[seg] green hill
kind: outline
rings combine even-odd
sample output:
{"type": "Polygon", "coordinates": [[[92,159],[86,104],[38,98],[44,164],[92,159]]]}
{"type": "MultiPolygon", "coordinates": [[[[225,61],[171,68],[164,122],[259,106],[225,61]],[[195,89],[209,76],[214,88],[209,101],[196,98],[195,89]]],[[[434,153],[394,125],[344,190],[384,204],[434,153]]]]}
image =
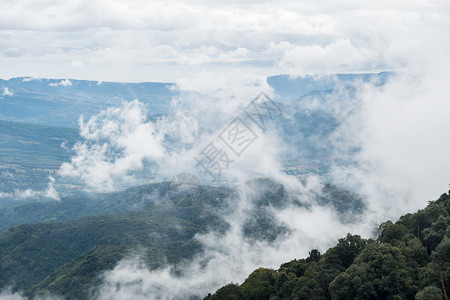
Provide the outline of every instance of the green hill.
{"type": "Polygon", "coordinates": [[[231,283],[219,289],[215,294],[206,296],[205,300],[226,299],[331,299],[335,300],[342,299],[444,299],[450,292],[450,194],[443,194],[438,200],[430,202],[428,206],[414,214],[407,214],[395,223],[389,221],[380,225],[378,238],[366,240],[356,235],[349,234],[340,240],[336,246],[326,251],[323,255],[318,250],[311,250],[307,258],[291,261],[284,264],[277,270],[262,268],[256,270],[240,285],[231,283]]]}
{"type": "MultiPolygon", "coordinates": [[[[30,224],[44,222],[61,222],[88,216],[105,215],[110,215],[128,211],[137,211],[148,205],[152,205],[156,202],[165,202],[169,201],[167,193],[170,182],[163,182],[129,188],[123,191],[99,194],[85,193],[70,196],[62,197],[60,201],[35,201],[23,203],[12,203],[4,207],[0,207],[0,233],[14,226],[22,224],[30,224]]],[[[330,205],[344,216],[348,214],[360,214],[365,210],[364,200],[356,194],[326,184],[321,193],[316,195],[316,202],[323,206],[330,205]]],[[[258,218],[259,222],[267,221],[271,218],[264,215],[265,207],[269,205],[279,205],[285,201],[289,201],[286,193],[281,185],[272,182],[268,179],[255,179],[247,183],[251,188],[255,188],[259,185],[263,185],[268,188],[258,199],[258,218]]],[[[201,188],[204,195],[218,193],[221,198],[232,195],[233,189],[225,188],[214,188],[205,186],[201,188]]],[[[205,205],[211,201],[201,198],[205,205]]]]}
{"type": "Polygon", "coordinates": [[[201,249],[201,245],[193,240],[193,235],[219,226],[221,220],[204,206],[175,207],[161,203],[162,204],[149,205],[141,210],[113,215],[86,217],[62,223],[42,223],[31,225],[21,225],[8,230],[0,235],[0,286],[6,286],[13,283],[16,290],[25,290],[28,294],[41,290],[47,290],[57,294],[63,294],[69,299],[80,299],[80,295],[90,286],[92,280],[102,271],[112,267],[126,254],[141,248],[145,248],[150,265],[159,266],[166,261],[171,263],[190,258],[201,249]]]}

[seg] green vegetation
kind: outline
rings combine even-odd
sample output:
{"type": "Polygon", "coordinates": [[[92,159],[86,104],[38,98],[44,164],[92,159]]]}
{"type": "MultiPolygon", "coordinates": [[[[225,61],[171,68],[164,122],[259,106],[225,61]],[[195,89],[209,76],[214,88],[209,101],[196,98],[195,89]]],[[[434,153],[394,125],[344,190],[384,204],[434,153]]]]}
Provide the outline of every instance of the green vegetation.
{"type": "MultiPolygon", "coordinates": [[[[0,239],[0,288],[14,284],[14,291],[21,290],[28,296],[49,293],[64,295],[68,299],[82,299],[87,297],[89,290],[98,280],[97,276],[102,272],[113,268],[119,260],[136,251],[143,255],[150,267],[155,268],[188,260],[201,251],[201,245],[193,239],[194,235],[210,231],[225,232],[229,226],[221,217],[222,207],[226,210],[230,202],[237,198],[236,191],[231,188],[222,187],[218,188],[203,186],[191,206],[184,207],[175,205],[178,201],[169,199],[168,194],[169,182],[132,187],[124,191],[104,194],[78,195],[64,198],[60,201],[33,202],[0,209],[1,230],[0,239]]],[[[283,207],[288,202],[293,203],[283,186],[268,179],[259,179],[247,182],[250,187],[260,186],[258,194],[252,196],[256,207],[249,212],[243,226],[243,233],[250,239],[270,241],[289,230],[274,222],[270,207],[283,207]]],[[[339,206],[351,194],[327,186],[318,202],[327,205],[339,206]]],[[[361,206],[361,199],[356,200],[353,196],[348,199],[361,206]]],[[[346,206],[341,209],[345,213],[352,213],[351,209],[346,206]]]]}
{"type": "Polygon", "coordinates": [[[312,250],[306,259],[296,259],[284,264],[277,270],[262,268],[256,270],[240,285],[231,283],[221,288],[213,295],[208,295],[205,299],[209,300],[222,299],[334,299],[445,299],[450,292],[450,193],[441,195],[438,200],[430,202],[428,206],[414,214],[407,214],[395,223],[389,221],[380,225],[378,238],[366,240],[359,236],[350,234],[339,240],[338,244],[322,255],[316,250],[312,250]]]}
{"type": "Polygon", "coordinates": [[[147,205],[154,203],[155,199],[162,200],[169,184],[166,182],[163,183],[146,185],[130,188],[124,191],[101,194],[82,194],[64,197],[59,201],[50,201],[30,202],[2,208],[0,208],[0,232],[4,231],[14,226],[22,224],[29,224],[43,222],[62,222],[88,216],[117,214],[126,211],[135,211],[140,209],[147,205]]]}
{"type": "MultiPolygon", "coordinates": [[[[148,205],[152,205],[156,202],[166,202],[170,201],[167,197],[168,182],[133,187],[119,192],[99,194],[80,193],[76,195],[64,197],[59,201],[36,201],[16,204],[12,203],[4,207],[0,207],[0,233],[14,226],[22,224],[30,224],[44,222],[61,222],[89,216],[117,214],[126,211],[137,211],[148,205]]],[[[266,187],[263,189],[259,188],[261,193],[256,198],[256,206],[244,228],[245,233],[259,239],[274,240],[281,232],[286,232],[286,228],[277,226],[268,208],[269,206],[282,207],[286,202],[295,200],[289,198],[283,186],[268,179],[257,179],[247,183],[251,188],[256,189],[258,185],[266,187]]],[[[365,208],[363,200],[356,195],[330,185],[326,185],[321,194],[316,195],[317,203],[324,206],[333,206],[342,216],[342,222],[347,214],[354,216],[363,212],[365,208]]],[[[202,187],[202,197],[198,200],[204,204],[219,205],[222,203],[210,200],[217,196],[219,199],[232,196],[233,189],[202,187]]]]}
{"type": "Polygon", "coordinates": [[[62,223],[43,223],[32,225],[21,225],[6,231],[0,235],[0,266],[1,270],[0,287],[15,283],[15,289],[25,290],[28,295],[48,291],[58,294],[63,294],[69,299],[79,299],[84,297],[93,280],[100,272],[111,268],[126,254],[144,247],[150,266],[159,267],[166,263],[175,263],[181,260],[190,258],[202,248],[193,238],[196,233],[205,232],[211,228],[224,227],[220,220],[203,206],[195,206],[184,208],[170,206],[168,202],[157,205],[149,205],[138,211],[106,216],[86,217],[62,223]]]}

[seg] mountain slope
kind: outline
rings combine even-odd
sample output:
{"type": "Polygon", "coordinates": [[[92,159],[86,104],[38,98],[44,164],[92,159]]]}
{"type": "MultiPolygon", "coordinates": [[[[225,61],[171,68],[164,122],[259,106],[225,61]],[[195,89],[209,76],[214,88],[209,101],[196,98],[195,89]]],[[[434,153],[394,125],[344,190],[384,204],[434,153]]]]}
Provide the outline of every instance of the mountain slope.
{"type": "MultiPolygon", "coordinates": [[[[0,234],[0,288],[13,284],[15,289],[24,291],[26,295],[49,292],[62,295],[69,299],[86,298],[90,288],[100,273],[113,267],[120,259],[137,251],[143,251],[150,267],[160,267],[167,263],[172,264],[191,257],[202,250],[201,246],[194,238],[195,234],[214,231],[220,234],[229,230],[229,224],[224,221],[223,216],[229,202],[237,198],[237,190],[233,188],[201,186],[194,202],[186,206],[175,205],[178,201],[168,196],[169,182],[134,187],[121,192],[93,195],[86,198],[74,197],[63,198],[60,202],[47,202],[27,203],[3,210],[9,221],[9,226],[18,222],[33,222],[52,221],[52,223],[44,223],[20,225],[9,229],[0,234]],[[17,214],[11,215],[6,214],[11,208],[17,214]]],[[[288,229],[274,222],[270,207],[279,208],[293,201],[286,192],[283,186],[269,179],[253,179],[246,183],[251,189],[260,186],[258,195],[254,197],[254,209],[250,211],[242,229],[247,238],[259,241],[273,241],[288,229]]],[[[316,195],[317,204],[334,207],[341,214],[344,221],[347,215],[355,216],[363,212],[365,207],[362,199],[351,193],[329,186],[325,186],[323,193],[316,195]]],[[[293,202],[302,207],[311,203],[293,202]]]]}
{"type": "MultiPolygon", "coordinates": [[[[9,94],[0,95],[0,120],[12,121],[35,124],[54,126],[77,127],[78,119],[82,113],[86,118],[101,110],[111,106],[116,106],[123,101],[131,101],[137,99],[146,105],[149,115],[168,114],[172,97],[177,96],[176,84],[172,83],[145,82],[139,83],[102,82],[70,79],[27,78],[20,77],[7,80],[0,79],[0,90],[8,89],[9,94]]],[[[268,77],[267,81],[281,102],[297,99],[307,94],[318,93],[328,90],[332,90],[337,84],[348,84],[355,81],[367,82],[375,81],[382,86],[390,74],[385,72],[376,74],[340,74],[330,77],[317,77],[307,76],[293,79],[286,75],[281,75],[268,77]]]]}
{"type": "MultiPolygon", "coordinates": [[[[189,258],[200,250],[200,245],[192,239],[195,234],[217,226],[218,219],[199,207],[173,209],[162,206],[153,206],[138,212],[132,212],[109,216],[102,216],[88,217],[62,223],[43,223],[32,225],[20,225],[9,230],[0,235],[0,259],[1,271],[0,286],[6,286],[13,283],[17,289],[28,290],[41,281],[46,280],[39,288],[47,288],[53,292],[66,293],[66,290],[54,290],[54,281],[61,281],[59,277],[64,275],[67,280],[73,280],[70,275],[73,269],[80,268],[86,258],[93,253],[103,253],[97,257],[102,257],[106,253],[114,252],[108,262],[101,262],[97,270],[104,270],[115,263],[129,251],[142,247],[153,249],[154,257],[152,264],[157,266],[166,260],[170,263],[189,258]],[[68,264],[58,274],[58,269],[68,264]]],[[[88,264],[89,272],[83,274],[87,283],[98,274],[96,268],[88,264]]],[[[83,286],[72,286],[78,291],[83,290],[83,286]]]]}
{"type": "Polygon", "coordinates": [[[0,192],[12,192],[16,189],[34,189],[38,190],[46,188],[48,183],[48,176],[54,175],[62,163],[69,161],[71,153],[70,149],[79,137],[78,130],[73,128],[41,126],[12,122],[0,121],[0,192]]]}
{"type": "Polygon", "coordinates": [[[417,213],[404,215],[395,224],[389,221],[379,225],[379,238],[366,240],[356,235],[349,234],[344,238],[340,239],[338,244],[322,255],[316,250],[310,251],[308,258],[298,260],[296,259],[284,264],[277,270],[262,268],[255,270],[241,285],[231,284],[224,286],[213,295],[209,295],[204,299],[344,299],[442,299],[450,293],[450,191],[417,213]]]}

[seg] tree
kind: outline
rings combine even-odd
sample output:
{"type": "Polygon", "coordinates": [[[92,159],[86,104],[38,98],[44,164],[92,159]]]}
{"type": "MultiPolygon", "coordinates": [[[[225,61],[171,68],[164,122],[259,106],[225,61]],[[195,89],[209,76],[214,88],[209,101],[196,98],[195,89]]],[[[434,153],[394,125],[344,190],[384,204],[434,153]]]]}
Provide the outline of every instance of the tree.
{"type": "Polygon", "coordinates": [[[394,241],[399,241],[408,233],[408,229],[405,225],[399,224],[394,224],[390,221],[388,221],[380,225],[379,229],[380,233],[379,237],[379,241],[385,243],[389,243],[393,244],[394,241]]]}
{"type": "Polygon", "coordinates": [[[326,268],[333,265],[336,266],[340,266],[342,272],[346,269],[352,264],[354,260],[367,245],[367,241],[363,239],[358,235],[347,234],[347,236],[338,240],[338,244],[334,247],[330,249],[326,252],[324,264],[326,268]]]}
{"type": "Polygon", "coordinates": [[[353,264],[343,273],[337,276],[333,282],[331,282],[329,288],[332,299],[385,299],[399,296],[403,298],[412,297],[415,292],[415,288],[412,284],[413,280],[408,268],[405,257],[401,253],[399,249],[389,244],[380,244],[370,243],[355,260],[353,264]]]}
{"type": "Polygon", "coordinates": [[[213,295],[208,295],[208,296],[203,299],[205,300],[243,300],[245,299],[244,294],[241,287],[237,284],[231,283],[221,288],[213,295]]]}
{"type": "Polygon", "coordinates": [[[426,287],[417,293],[415,297],[416,300],[441,300],[443,299],[443,295],[440,289],[434,286],[430,286],[426,287]]]}
{"type": "Polygon", "coordinates": [[[309,252],[309,256],[308,258],[309,260],[314,262],[318,262],[321,257],[321,255],[319,251],[316,249],[314,249],[309,252]]]}
{"type": "Polygon", "coordinates": [[[273,292],[274,292],[274,288],[276,273],[274,270],[263,268],[259,268],[254,271],[244,282],[241,286],[242,289],[247,300],[248,299],[253,299],[258,300],[269,299],[273,292]]]}
{"type": "Polygon", "coordinates": [[[449,288],[449,280],[448,276],[445,276],[444,269],[444,265],[450,265],[450,238],[446,237],[445,237],[436,248],[436,252],[435,250],[432,255],[432,259],[439,264],[439,271],[441,284],[445,299],[448,299],[447,289],[449,288]]]}

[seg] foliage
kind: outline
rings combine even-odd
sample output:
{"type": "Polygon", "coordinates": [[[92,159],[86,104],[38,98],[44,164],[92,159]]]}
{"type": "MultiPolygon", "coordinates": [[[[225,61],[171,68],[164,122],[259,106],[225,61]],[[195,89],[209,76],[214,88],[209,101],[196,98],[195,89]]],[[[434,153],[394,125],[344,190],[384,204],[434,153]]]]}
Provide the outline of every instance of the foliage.
{"type": "Polygon", "coordinates": [[[243,292],[241,288],[236,284],[231,283],[221,288],[213,295],[209,294],[205,299],[210,300],[220,300],[224,299],[233,300],[241,300],[245,299],[245,297],[243,292]]]}

